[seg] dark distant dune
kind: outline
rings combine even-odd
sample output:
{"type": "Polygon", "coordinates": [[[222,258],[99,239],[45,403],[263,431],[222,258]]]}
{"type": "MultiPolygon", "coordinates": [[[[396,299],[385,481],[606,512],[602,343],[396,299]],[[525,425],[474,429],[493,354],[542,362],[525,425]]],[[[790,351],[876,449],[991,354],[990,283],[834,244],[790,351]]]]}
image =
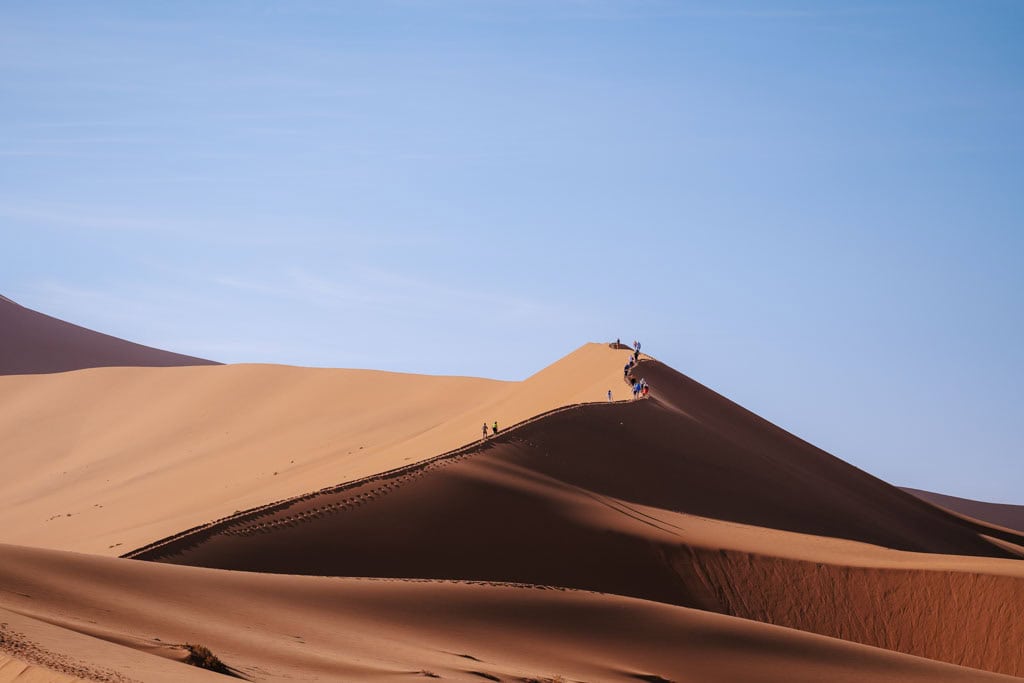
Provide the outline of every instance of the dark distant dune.
{"type": "Polygon", "coordinates": [[[96,367],[121,366],[156,366],[217,365],[215,362],[170,352],[138,344],[87,329],[43,314],[21,306],[4,297],[0,297],[0,375],[54,373],[96,367]]]}
{"type": "Polygon", "coordinates": [[[928,502],[969,517],[1024,533],[1024,506],[1018,505],[992,503],[973,500],[905,487],[901,487],[902,490],[928,502]]]}

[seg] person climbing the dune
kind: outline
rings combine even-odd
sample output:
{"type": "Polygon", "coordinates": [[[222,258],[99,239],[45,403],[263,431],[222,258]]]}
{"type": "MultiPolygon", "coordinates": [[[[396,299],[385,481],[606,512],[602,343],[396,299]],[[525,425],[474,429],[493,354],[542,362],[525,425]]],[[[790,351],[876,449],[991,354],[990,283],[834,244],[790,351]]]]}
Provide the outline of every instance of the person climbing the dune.
{"type": "Polygon", "coordinates": [[[482,440],[486,440],[488,429],[487,425],[485,422],[482,426],[482,440]]]}
{"type": "Polygon", "coordinates": [[[495,435],[497,434],[499,430],[497,421],[494,421],[492,428],[494,436],[495,435]]]}

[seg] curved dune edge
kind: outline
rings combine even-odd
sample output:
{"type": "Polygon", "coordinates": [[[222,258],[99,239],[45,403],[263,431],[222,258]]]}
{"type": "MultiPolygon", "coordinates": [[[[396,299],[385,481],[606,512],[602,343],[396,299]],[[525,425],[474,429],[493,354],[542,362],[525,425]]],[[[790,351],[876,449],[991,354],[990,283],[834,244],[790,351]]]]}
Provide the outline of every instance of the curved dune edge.
{"type": "Polygon", "coordinates": [[[0,546],[0,621],[31,637],[38,648],[59,653],[76,666],[116,674],[124,680],[165,681],[215,680],[213,674],[180,664],[174,643],[203,642],[230,665],[259,681],[330,680],[428,680],[427,673],[449,680],[480,681],[482,674],[502,680],[634,681],[892,681],[1008,681],[1014,679],[752,621],[620,596],[539,587],[427,581],[304,577],[231,572],[148,563],[13,546],[0,546]]]}
{"type": "Polygon", "coordinates": [[[163,368],[100,368],[60,374],[0,377],[0,442],[5,444],[4,478],[0,482],[0,541],[111,555],[242,510],[425,459],[479,438],[481,423],[498,420],[500,428],[557,407],[604,399],[609,387],[623,397],[622,364],[625,353],[601,344],[587,344],[522,382],[363,371],[259,365],[163,368]]]}
{"type": "Polygon", "coordinates": [[[6,655],[0,651],[0,683],[84,683],[87,679],[70,676],[41,666],[37,666],[6,655]]]}

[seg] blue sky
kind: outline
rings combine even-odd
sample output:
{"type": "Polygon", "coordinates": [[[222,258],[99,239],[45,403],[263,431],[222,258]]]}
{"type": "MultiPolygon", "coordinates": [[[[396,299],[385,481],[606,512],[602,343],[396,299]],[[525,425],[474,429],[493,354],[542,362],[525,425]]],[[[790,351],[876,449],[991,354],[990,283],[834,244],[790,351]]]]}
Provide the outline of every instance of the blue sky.
{"type": "Polygon", "coordinates": [[[251,2],[6,2],[0,5],[0,292],[34,309],[135,341],[230,362],[267,362],[522,378],[588,340],[640,338],[652,354],[793,432],[890,482],[982,499],[1020,503],[1024,481],[1024,268],[1024,4],[1011,0],[960,2],[698,2],[646,0],[384,0],[251,2]]]}

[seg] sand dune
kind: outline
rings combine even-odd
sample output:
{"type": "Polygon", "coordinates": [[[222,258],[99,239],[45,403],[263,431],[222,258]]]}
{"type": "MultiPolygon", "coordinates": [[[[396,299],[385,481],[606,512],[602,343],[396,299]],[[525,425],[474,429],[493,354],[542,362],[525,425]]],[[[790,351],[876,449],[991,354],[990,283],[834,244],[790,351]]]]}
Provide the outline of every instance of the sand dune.
{"type": "Polygon", "coordinates": [[[0,377],[0,441],[4,449],[4,477],[0,482],[0,541],[91,552],[115,554],[232,512],[421,460],[479,438],[481,423],[499,420],[501,427],[562,405],[604,399],[607,388],[621,389],[621,353],[600,344],[589,344],[522,382],[504,382],[471,378],[422,376],[359,370],[331,370],[264,365],[164,368],[99,368],[52,375],[0,377]]]}
{"type": "MultiPolygon", "coordinates": [[[[652,386],[656,399],[625,403],[583,405],[558,412],[429,462],[240,514],[138,556],[199,565],[265,571],[338,575],[379,574],[385,564],[404,565],[401,556],[415,542],[419,559],[430,557],[429,547],[463,547],[474,538],[509,548],[512,556],[526,551],[546,533],[553,548],[582,544],[587,527],[595,530],[594,549],[604,553],[609,543],[603,531],[616,525],[607,515],[633,518],[632,505],[808,534],[853,540],[900,550],[1013,558],[1019,555],[990,537],[1024,546],[1024,535],[965,520],[917,499],[782,431],[653,360],[641,366],[652,386]],[[398,554],[392,562],[381,553],[390,545],[398,554]],[[320,548],[320,538],[337,539],[329,549],[320,548]],[[349,543],[369,544],[364,550],[343,547],[349,543]],[[374,562],[374,567],[353,567],[352,562],[374,562]]],[[[415,565],[416,574],[451,578],[456,562],[466,570],[475,560],[451,556],[451,566],[434,575],[422,564],[415,565]]],[[[646,538],[650,520],[639,519],[630,534],[646,538]]],[[[464,576],[457,577],[533,581],[519,576],[464,576]]],[[[512,567],[513,557],[495,559],[495,566],[512,567]]],[[[451,554],[439,549],[436,554],[441,562],[451,554]]]]}
{"type": "Polygon", "coordinates": [[[1011,607],[1024,599],[1024,564],[1000,558],[1018,557],[1012,546],[1024,546],[1024,537],[948,514],[846,464],[767,423],[654,361],[640,365],[659,399],[625,404],[584,405],[547,416],[483,444],[395,473],[259,509],[143,550],[136,557],[209,567],[278,573],[504,581],[580,588],[737,615],[950,662],[1014,674],[1024,673],[1020,642],[1024,630],[1011,607]]]}
{"type": "Polygon", "coordinates": [[[900,487],[905,491],[921,499],[962,515],[978,520],[1024,533],[1024,506],[983,502],[905,487],[900,487]]]}
{"type": "Polygon", "coordinates": [[[253,680],[393,680],[437,676],[457,680],[688,681],[1007,680],[978,669],[1024,676],[1023,627],[1014,610],[1024,599],[1024,533],[923,501],[831,456],[648,357],[636,371],[652,384],[651,400],[606,403],[607,389],[623,398],[623,350],[590,343],[522,382],[260,365],[201,367],[104,367],[52,374],[0,376],[0,430],[5,476],[0,482],[0,541],[18,544],[0,546],[0,680],[210,681],[217,675],[183,665],[185,642],[202,642],[253,680]],[[480,442],[480,425],[496,420],[513,428],[480,442]],[[110,558],[126,553],[156,563],[110,558]]]}
{"type": "Polygon", "coordinates": [[[210,361],[161,350],[127,341],[68,323],[21,306],[7,298],[0,296],[0,360],[0,375],[52,373],[95,367],[120,366],[186,366],[215,364],[210,361]]]}
{"type": "Polygon", "coordinates": [[[228,664],[255,680],[442,680],[564,681],[841,681],[992,681],[1012,679],[792,630],[715,614],[619,596],[531,587],[443,582],[304,577],[225,572],[0,545],[0,620],[43,653],[61,652],[67,667],[141,681],[215,680],[213,674],[182,665],[182,642],[204,643],[228,664]]]}

